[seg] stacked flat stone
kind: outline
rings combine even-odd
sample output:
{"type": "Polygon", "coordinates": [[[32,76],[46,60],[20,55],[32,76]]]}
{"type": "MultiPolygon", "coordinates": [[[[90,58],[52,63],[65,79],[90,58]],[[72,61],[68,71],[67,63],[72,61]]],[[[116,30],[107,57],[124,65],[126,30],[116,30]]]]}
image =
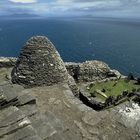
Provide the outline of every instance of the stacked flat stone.
{"type": "Polygon", "coordinates": [[[20,55],[12,72],[12,82],[18,84],[22,85],[25,87],[31,87],[38,86],[47,85],[47,86],[64,82],[66,82],[68,77],[67,71],[63,62],[59,54],[52,43],[49,41],[47,37],[43,36],[37,36],[30,39],[29,39],[25,46],[22,50],[20,55]]]}
{"type": "Polygon", "coordinates": [[[88,61],[81,63],[73,63],[69,62],[65,63],[65,65],[70,75],[74,77],[75,80],[79,82],[91,82],[101,80],[107,78],[108,78],[108,74],[111,70],[107,64],[101,61],[98,61],[94,60],[92,61],[88,61]]]}
{"type": "Polygon", "coordinates": [[[98,80],[96,81],[101,80],[107,78],[107,74],[110,70],[109,66],[105,63],[101,61],[97,61],[95,60],[93,61],[87,61],[83,63],[80,65],[79,66],[79,80],[82,81],[90,82],[94,81],[98,80]]]}

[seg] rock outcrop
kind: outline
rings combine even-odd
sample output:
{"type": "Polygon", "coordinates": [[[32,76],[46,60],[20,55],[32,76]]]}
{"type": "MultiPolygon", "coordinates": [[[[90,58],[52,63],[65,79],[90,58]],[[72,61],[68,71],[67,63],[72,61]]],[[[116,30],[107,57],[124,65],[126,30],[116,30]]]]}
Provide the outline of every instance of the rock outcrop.
{"type": "Polygon", "coordinates": [[[41,112],[41,110],[39,110],[37,105],[35,96],[32,95],[26,91],[26,93],[22,87],[22,86],[7,84],[5,85],[1,85],[0,88],[0,140],[46,140],[44,139],[51,140],[65,139],[70,140],[80,140],[80,139],[76,134],[69,130],[67,130],[67,128],[63,122],[59,119],[57,117],[53,112],[46,110],[45,112],[41,112]],[[16,92],[16,88],[20,88],[20,93],[16,92]]]}
{"type": "Polygon", "coordinates": [[[13,57],[0,57],[0,68],[6,67],[4,68],[9,68],[14,66],[17,59],[13,57]]]}
{"type": "Polygon", "coordinates": [[[59,54],[52,43],[49,41],[47,37],[41,36],[37,36],[30,39],[29,39],[22,50],[20,55],[13,70],[11,75],[12,77],[12,82],[18,84],[22,85],[25,87],[29,87],[47,85],[51,85],[59,83],[63,83],[63,82],[67,81],[67,77],[68,77],[66,68],[59,54]]]}

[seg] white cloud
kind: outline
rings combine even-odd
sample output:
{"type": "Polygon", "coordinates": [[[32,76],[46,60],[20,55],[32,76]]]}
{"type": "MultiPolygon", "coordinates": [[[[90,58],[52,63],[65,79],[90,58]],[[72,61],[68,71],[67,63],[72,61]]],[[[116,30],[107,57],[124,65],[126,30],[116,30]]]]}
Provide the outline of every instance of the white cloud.
{"type": "Polygon", "coordinates": [[[71,3],[75,1],[73,0],[58,0],[55,2],[60,3],[62,4],[63,3],[71,3]]]}
{"type": "Polygon", "coordinates": [[[23,4],[28,3],[36,3],[38,1],[36,0],[9,0],[10,2],[19,3],[25,3],[23,4]]]}
{"type": "Polygon", "coordinates": [[[53,14],[55,15],[60,13],[65,14],[69,13],[76,14],[88,14],[105,15],[105,14],[109,15],[113,15],[113,14],[117,15],[122,15],[122,13],[126,15],[127,14],[128,15],[132,14],[135,16],[136,14],[137,16],[140,11],[140,0],[0,0],[0,14],[1,14],[5,12],[9,13],[11,12],[15,13],[19,13],[19,11],[25,13],[33,13],[42,15],[53,14]],[[10,1],[11,3],[7,2],[10,1]]]}

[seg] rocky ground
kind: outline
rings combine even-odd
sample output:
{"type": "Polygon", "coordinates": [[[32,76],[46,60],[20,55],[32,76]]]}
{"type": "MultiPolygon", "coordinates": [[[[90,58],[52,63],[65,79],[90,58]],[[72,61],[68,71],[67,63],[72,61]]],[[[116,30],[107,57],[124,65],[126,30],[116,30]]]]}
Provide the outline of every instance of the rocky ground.
{"type": "Polygon", "coordinates": [[[23,87],[15,85],[14,86],[9,82],[10,76],[11,68],[0,68],[0,86],[5,92],[10,91],[8,94],[16,93],[21,104],[15,106],[11,106],[0,110],[0,139],[3,140],[48,140],[140,140],[140,134],[134,128],[120,120],[119,114],[122,114],[118,110],[118,108],[116,108],[109,110],[97,112],[83,104],[79,99],[75,98],[73,94],[69,88],[67,84],[59,84],[52,86],[40,87],[25,89],[23,87]],[[31,98],[27,101],[25,95],[29,95],[31,98]],[[33,100],[32,99],[37,101],[35,102],[29,102],[33,100]],[[25,97],[20,100],[20,96],[25,97]]]}

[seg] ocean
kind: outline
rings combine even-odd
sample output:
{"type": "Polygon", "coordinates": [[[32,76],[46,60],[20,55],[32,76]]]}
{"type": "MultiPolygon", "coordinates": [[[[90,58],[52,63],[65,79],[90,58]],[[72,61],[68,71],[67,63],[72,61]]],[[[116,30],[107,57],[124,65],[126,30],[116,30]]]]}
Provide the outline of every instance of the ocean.
{"type": "Polygon", "coordinates": [[[82,62],[88,60],[100,60],[105,62],[112,68],[118,70],[125,75],[131,72],[136,76],[140,76],[140,21],[134,20],[114,19],[108,18],[110,19],[102,18],[82,18],[52,18],[40,19],[42,18],[34,19],[0,19],[0,56],[13,57],[18,57],[21,49],[24,45],[27,40],[32,36],[37,35],[44,35],[48,37],[53,43],[59,52],[64,61],[82,62]]]}

